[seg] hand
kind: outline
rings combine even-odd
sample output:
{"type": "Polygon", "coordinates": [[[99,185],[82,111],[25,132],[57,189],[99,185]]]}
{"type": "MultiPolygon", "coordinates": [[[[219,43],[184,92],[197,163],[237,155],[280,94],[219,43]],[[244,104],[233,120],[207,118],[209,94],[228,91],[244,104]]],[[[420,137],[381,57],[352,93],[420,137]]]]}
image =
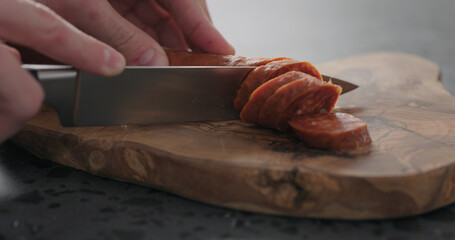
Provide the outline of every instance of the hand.
{"type": "Polygon", "coordinates": [[[62,62],[73,65],[80,69],[102,75],[114,75],[119,73],[124,69],[125,61],[122,55],[109,46],[83,33],[71,25],[45,6],[29,0],[0,0],[0,104],[0,143],[5,140],[19,130],[25,122],[39,111],[44,97],[43,91],[40,85],[32,76],[22,69],[19,53],[5,44],[2,40],[31,48],[62,62]]]}
{"type": "Polygon", "coordinates": [[[67,20],[83,31],[114,47],[124,55],[129,65],[168,65],[168,60],[161,46],[184,50],[190,49],[223,54],[234,54],[234,49],[221,35],[212,24],[204,0],[83,0],[37,0],[53,9],[67,20]]]}

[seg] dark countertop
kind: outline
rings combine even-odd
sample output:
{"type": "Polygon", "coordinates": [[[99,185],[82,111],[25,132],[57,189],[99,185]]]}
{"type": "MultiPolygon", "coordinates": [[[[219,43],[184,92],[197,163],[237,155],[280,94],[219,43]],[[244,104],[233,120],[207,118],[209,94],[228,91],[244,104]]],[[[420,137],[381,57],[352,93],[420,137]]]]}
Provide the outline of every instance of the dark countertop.
{"type": "MultiPolygon", "coordinates": [[[[213,239],[383,239],[387,240],[410,239],[455,239],[455,204],[424,215],[393,220],[371,221],[347,221],[304,219],[263,215],[231,210],[204,204],[145,187],[102,178],[36,158],[7,142],[0,146],[0,239],[213,239]]],[[[416,54],[434,61],[441,66],[444,84],[454,95],[455,91],[455,24],[455,17],[451,16],[455,6],[455,1],[448,0],[430,1],[421,0],[383,1],[348,0],[304,1],[248,0],[219,1],[209,0],[209,4],[214,22],[236,48],[239,55],[252,56],[284,56],[308,60],[316,63],[373,51],[397,51],[416,54]]]]}

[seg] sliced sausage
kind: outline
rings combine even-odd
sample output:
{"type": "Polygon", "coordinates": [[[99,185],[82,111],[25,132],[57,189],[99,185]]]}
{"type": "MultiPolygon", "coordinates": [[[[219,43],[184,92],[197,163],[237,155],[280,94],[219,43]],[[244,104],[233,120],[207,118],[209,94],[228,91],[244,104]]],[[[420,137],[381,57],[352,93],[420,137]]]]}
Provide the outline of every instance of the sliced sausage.
{"type": "Polygon", "coordinates": [[[356,117],[346,113],[328,113],[326,114],[320,114],[303,116],[294,118],[289,121],[289,124],[292,128],[297,136],[307,145],[311,147],[334,150],[338,150],[349,149],[367,145],[371,143],[371,139],[367,128],[367,124],[362,120],[356,117]]]}
{"type": "Polygon", "coordinates": [[[295,71],[291,71],[277,77],[263,84],[256,89],[251,95],[247,103],[242,110],[240,114],[240,118],[245,122],[256,123],[259,121],[259,114],[262,108],[265,104],[267,100],[277,89],[286,84],[295,80],[307,77],[309,75],[304,73],[295,71]]]}
{"type": "Polygon", "coordinates": [[[266,58],[258,57],[248,58],[240,56],[230,55],[223,55],[204,53],[196,53],[184,51],[178,51],[169,49],[165,49],[171,66],[259,66],[251,72],[243,82],[237,94],[234,104],[235,109],[240,112],[248,101],[249,98],[253,91],[265,82],[271,79],[290,71],[300,71],[314,76],[317,78],[322,80],[322,76],[316,68],[311,63],[298,61],[288,58],[266,58]]]}
{"type": "Polygon", "coordinates": [[[340,87],[332,84],[323,82],[321,74],[314,66],[307,62],[302,62],[287,58],[248,58],[240,56],[202,53],[196,53],[166,49],[169,60],[171,66],[257,66],[243,82],[237,94],[234,105],[239,112],[242,120],[282,131],[286,131],[292,128],[297,135],[303,142],[312,147],[336,150],[354,148],[369,144],[371,140],[365,122],[351,115],[343,113],[329,113],[333,109],[341,91],[340,87]]]}
{"type": "Polygon", "coordinates": [[[322,111],[328,112],[332,110],[341,91],[341,87],[320,80],[312,76],[308,75],[305,78],[299,79],[284,85],[275,91],[274,94],[270,96],[260,111],[258,123],[262,126],[277,129],[283,131],[287,130],[287,122],[292,117],[296,115],[301,115],[305,114],[318,113],[322,111]]]}
{"type": "Polygon", "coordinates": [[[304,115],[318,113],[328,113],[333,110],[342,90],[342,88],[336,85],[330,84],[324,84],[310,93],[300,97],[296,100],[288,107],[281,113],[283,114],[277,116],[277,120],[276,125],[274,128],[280,131],[284,132],[289,130],[289,126],[288,122],[291,118],[304,115]]]}
{"type": "Polygon", "coordinates": [[[307,62],[303,62],[295,60],[285,59],[287,60],[273,61],[268,63],[264,65],[253,70],[242,83],[235,99],[234,104],[235,109],[240,112],[248,101],[249,98],[253,91],[257,89],[261,85],[271,79],[290,71],[299,71],[314,76],[322,81],[322,77],[318,70],[311,64],[307,62]]]}

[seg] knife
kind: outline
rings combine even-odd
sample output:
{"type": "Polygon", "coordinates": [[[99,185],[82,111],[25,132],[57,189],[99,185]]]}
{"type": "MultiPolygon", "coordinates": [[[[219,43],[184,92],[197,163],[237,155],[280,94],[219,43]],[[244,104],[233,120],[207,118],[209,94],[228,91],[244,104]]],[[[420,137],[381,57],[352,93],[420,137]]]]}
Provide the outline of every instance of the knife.
{"type": "MultiPolygon", "coordinates": [[[[240,118],[233,106],[233,101],[237,91],[243,80],[255,67],[200,66],[149,67],[128,66],[121,74],[113,77],[104,77],[81,71],[66,65],[49,65],[25,64],[21,66],[30,72],[43,86],[46,96],[44,102],[54,107],[58,113],[60,121],[63,126],[86,126],[165,123],[232,120],[240,118]]],[[[329,80],[343,88],[342,94],[357,88],[354,84],[335,78],[324,76],[325,81],[329,80]]]]}

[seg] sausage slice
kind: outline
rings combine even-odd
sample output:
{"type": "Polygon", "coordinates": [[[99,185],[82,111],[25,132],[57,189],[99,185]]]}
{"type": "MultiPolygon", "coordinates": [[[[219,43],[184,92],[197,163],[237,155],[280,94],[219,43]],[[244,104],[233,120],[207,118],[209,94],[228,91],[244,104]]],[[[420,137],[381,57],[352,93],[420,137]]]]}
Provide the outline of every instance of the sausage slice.
{"type": "Polygon", "coordinates": [[[273,61],[268,63],[264,65],[253,70],[247,77],[243,82],[238,92],[234,102],[234,106],[236,110],[240,112],[248,101],[251,94],[255,90],[264,83],[271,79],[290,71],[299,71],[313,76],[322,81],[322,77],[318,70],[310,63],[293,60],[285,59],[287,60],[273,61]]]}
{"type": "Polygon", "coordinates": [[[337,99],[341,92],[341,88],[339,86],[324,82],[308,74],[307,77],[293,81],[277,89],[273,95],[269,97],[267,101],[260,111],[258,123],[262,126],[276,129],[282,131],[288,130],[287,123],[293,116],[324,112],[326,113],[331,111],[334,107],[337,99]]]}
{"type": "Polygon", "coordinates": [[[297,136],[307,145],[311,147],[334,150],[350,149],[370,144],[371,140],[369,133],[367,129],[367,124],[362,120],[356,117],[346,113],[325,113],[327,114],[306,115],[308,116],[297,117],[290,120],[289,124],[292,128],[297,136]]]}
{"type": "Polygon", "coordinates": [[[307,77],[309,75],[304,73],[295,71],[291,71],[277,77],[263,84],[256,89],[251,95],[247,103],[242,110],[240,114],[240,118],[245,122],[256,123],[259,121],[259,114],[262,108],[265,104],[269,97],[273,95],[276,90],[284,85],[293,81],[307,77]]]}

